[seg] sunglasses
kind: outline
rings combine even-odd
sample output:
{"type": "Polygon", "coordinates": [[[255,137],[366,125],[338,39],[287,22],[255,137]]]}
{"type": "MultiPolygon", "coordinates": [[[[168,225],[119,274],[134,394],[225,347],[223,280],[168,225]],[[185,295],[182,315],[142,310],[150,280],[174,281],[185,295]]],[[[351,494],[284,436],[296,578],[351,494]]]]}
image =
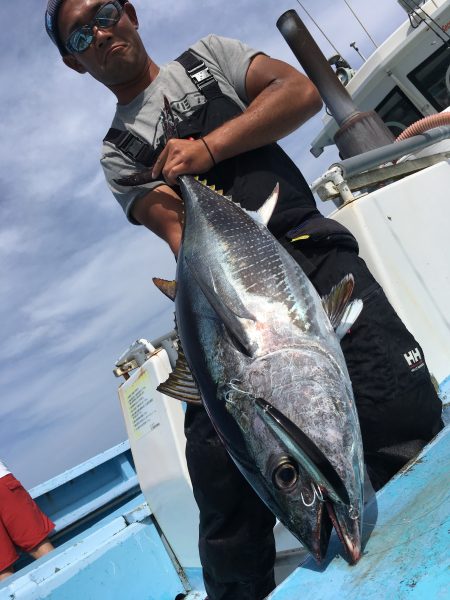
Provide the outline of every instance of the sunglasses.
{"type": "Polygon", "coordinates": [[[71,33],[65,43],[67,50],[71,53],[81,53],[88,49],[94,39],[94,34],[93,30],[94,26],[100,29],[107,29],[113,27],[121,18],[123,11],[122,5],[117,0],[113,0],[103,5],[102,5],[91,22],[78,28],[71,33]]]}

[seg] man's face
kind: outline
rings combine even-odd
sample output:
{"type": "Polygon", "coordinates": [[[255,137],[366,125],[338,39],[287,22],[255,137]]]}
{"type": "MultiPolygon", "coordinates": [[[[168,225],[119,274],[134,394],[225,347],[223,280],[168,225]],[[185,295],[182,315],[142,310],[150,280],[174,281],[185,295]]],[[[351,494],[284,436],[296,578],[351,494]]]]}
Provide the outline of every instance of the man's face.
{"type": "MultiPolygon", "coordinates": [[[[94,41],[84,52],[67,55],[64,59],[67,65],[80,71],[87,71],[96,79],[105,85],[110,86],[122,85],[134,79],[141,71],[147,60],[147,55],[137,31],[138,22],[133,6],[127,2],[123,8],[123,13],[119,21],[111,27],[106,29],[94,28],[94,41]]],[[[75,29],[91,23],[100,7],[105,4],[108,0],[65,0],[60,9],[58,16],[58,26],[61,39],[65,42],[69,36],[75,29]]]]}

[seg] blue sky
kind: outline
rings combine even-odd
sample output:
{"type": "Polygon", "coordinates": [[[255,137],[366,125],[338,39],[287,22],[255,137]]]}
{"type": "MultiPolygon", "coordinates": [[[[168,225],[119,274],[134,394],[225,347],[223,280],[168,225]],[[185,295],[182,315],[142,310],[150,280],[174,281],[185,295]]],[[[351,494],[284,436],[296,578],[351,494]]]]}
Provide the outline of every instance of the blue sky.
{"type": "MultiPolygon", "coordinates": [[[[125,439],[125,430],[117,396],[118,380],[111,374],[116,358],[138,337],[155,338],[173,328],[172,305],[151,283],[152,276],[173,277],[175,268],[169,249],[147,230],[129,224],[105,184],[99,164],[100,142],[110,125],[116,98],[96,81],[66,69],[43,27],[46,1],[20,0],[1,3],[0,12],[4,26],[0,43],[2,61],[0,171],[1,184],[0,265],[2,288],[0,311],[2,342],[0,349],[0,456],[28,488],[125,439]]],[[[198,38],[211,32],[241,39],[275,57],[298,65],[274,23],[284,11],[295,7],[327,56],[335,53],[294,0],[178,0],[170,5],[166,0],[136,0],[140,31],[150,55],[160,65],[177,56],[198,38]]],[[[372,53],[373,45],[342,0],[303,0],[304,4],[348,61],[356,68],[362,61],[349,45],[354,40],[364,55],[372,53]]],[[[378,0],[377,4],[361,0],[348,0],[378,44],[404,20],[404,13],[395,0],[378,0]]],[[[282,142],[310,182],[337,158],[331,150],[318,160],[309,155],[309,143],[321,126],[318,116],[282,142]]]]}

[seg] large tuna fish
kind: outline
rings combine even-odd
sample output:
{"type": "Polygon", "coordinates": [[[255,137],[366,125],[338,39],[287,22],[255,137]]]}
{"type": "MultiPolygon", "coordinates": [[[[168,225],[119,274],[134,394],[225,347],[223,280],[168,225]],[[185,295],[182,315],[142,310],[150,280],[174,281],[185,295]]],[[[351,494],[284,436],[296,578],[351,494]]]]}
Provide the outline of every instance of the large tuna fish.
{"type": "MultiPolygon", "coordinates": [[[[361,553],[361,529],[363,462],[361,437],[349,377],[339,343],[331,323],[347,331],[349,312],[359,313],[360,301],[348,303],[353,287],[353,278],[349,275],[323,302],[299,266],[265,227],[231,201],[189,176],[182,176],[179,181],[185,206],[185,219],[182,245],[177,264],[175,304],[176,320],[182,348],[206,409],[221,439],[242,473],[277,517],[320,562],[325,554],[333,524],[346,548],[351,562],[357,561],[361,553]]],[[[186,371],[185,359],[182,353],[178,365],[169,381],[161,386],[162,391],[189,401],[193,399],[193,386],[186,371]]],[[[262,219],[268,222],[276,194],[262,208],[262,219]]]]}
{"type": "MultiPolygon", "coordinates": [[[[185,208],[183,238],[177,266],[176,292],[169,282],[154,280],[174,301],[180,343],[178,364],[168,381],[158,387],[164,393],[189,402],[202,401],[223,443],[241,471],[262,499],[280,520],[320,562],[325,554],[333,524],[353,563],[360,559],[363,492],[363,465],[361,437],[349,378],[338,337],[345,333],[363,307],[360,301],[349,303],[354,279],[349,275],[322,301],[299,266],[263,225],[232,202],[189,176],[180,176],[179,181],[185,208]]],[[[168,101],[164,99],[164,128],[166,140],[177,136],[176,122],[168,101]]],[[[133,174],[118,181],[123,185],[136,185],[151,180],[150,170],[133,174]]],[[[277,196],[276,190],[259,211],[258,217],[264,224],[269,221],[277,196]]]]}

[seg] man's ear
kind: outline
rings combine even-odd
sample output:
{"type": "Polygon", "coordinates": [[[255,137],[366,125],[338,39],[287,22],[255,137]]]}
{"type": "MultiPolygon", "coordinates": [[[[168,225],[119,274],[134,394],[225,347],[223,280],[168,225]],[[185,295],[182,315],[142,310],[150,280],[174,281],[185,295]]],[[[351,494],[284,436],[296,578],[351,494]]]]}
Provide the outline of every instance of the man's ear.
{"type": "Polygon", "coordinates": [[[130,2],[126,2],[124,6],[124,10],[129,19],[136,29],[138,29],[139,23],[138,24],[138,19],[135,8],[134,7],[130,2]]]}
{"type": "Polygon", "coordinates": [[[78,61],[73,55],[69,54],[70,55],[63,56],[62,59],[65,65],[74,70],[82,74],[86,73],[86,70],[78,61]]]}

